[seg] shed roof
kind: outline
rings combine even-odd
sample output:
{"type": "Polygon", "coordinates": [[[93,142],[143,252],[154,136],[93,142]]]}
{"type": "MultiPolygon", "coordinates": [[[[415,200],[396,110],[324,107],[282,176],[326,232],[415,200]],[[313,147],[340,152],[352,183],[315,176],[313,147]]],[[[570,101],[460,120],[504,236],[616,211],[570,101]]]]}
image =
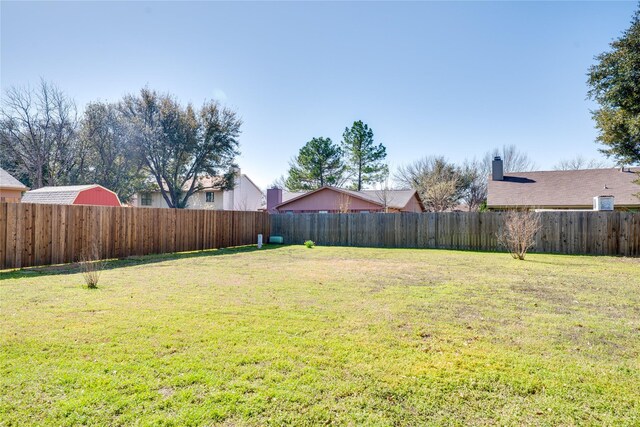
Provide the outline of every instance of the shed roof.
{"type": "Polygon", "coordinates": [[[543,171],[510,173],[505,175],[502,181],[489,180],[487,203],[488,207],[493,208],[520,206],[580,208],[592,206],[593,197],[608,195],[614,196],[616,206],[636,207],[640,205],[640,199],[634,195],[640,192],[640,186],[633,182],[639,178],[640,168],[625,168],[624,172],[619,169],[611,168],[607,169],[594,169],[559,171],[543,171]]]}
{"type": "Polygon", "coordinates": [[[95,184],[89,185],[61,186],[48,186],[26,192],[22,198],[22,202],[27,203],[61,204],[72,204],[81,191],[101,186],[95,184]]]}
{"type": "Polygon", "coordinates": [[[28,187],[27,187],[15,178],[4,169],[0,168],[0,188],[20,190],[28,190],[28,187]]]}

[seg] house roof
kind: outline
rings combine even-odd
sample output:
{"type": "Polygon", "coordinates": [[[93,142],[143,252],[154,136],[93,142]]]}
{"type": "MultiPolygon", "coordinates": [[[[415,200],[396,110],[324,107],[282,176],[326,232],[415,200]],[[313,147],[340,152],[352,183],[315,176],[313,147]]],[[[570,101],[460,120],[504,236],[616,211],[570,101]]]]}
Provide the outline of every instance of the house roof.
{"type": "MultiPolygon", "coordinates": [[[[365,201],[379,205],[382,207],[384,206],[384,190],[365,190],[357,191],[328,186],[324,186],[316,190],[305,192],[289,192],[283,191],[282,203],[274,207],[279,208],[286,205],[291,202],[298,200],[325,189],[327,189],[346,194],[365,201]]],[[[398,209],[403,209],[412,198],[417,195],[416,190],[386,190],[387,204],[387,208],[398,209]]]]}
{"type": "Polygon", "coordinates": [[[28,188],[10,174],[4,169],[0,168],[0,188],[8,189],[23,190],[28,190],[28,188]]]}
{"type": "Polygon", "coordinates": [[[27,203],[61,204],[73,204],[79,192],[96,187],[101,187],[95,183],[91,185],[59,186],[52,186],[44,187],[26,192],[22,198],[22,202],[27,203]]]}
{"type": "Polygon", "coordinates": [[[640,206],[640,198],[633,195],[640,192],[640,186],[632,182],[639,178],[640,168],[625,168],[624,170],[609,168],[611,169],[595,169],[560,171],[519,172],[506,174],[503,181],[497,181],[489,180],[487,203],[488,207],[496,208],[514,206],[585,208],[593,206],[593,197],[606,195],[614,196],[614,205],[632,207],[640,206]]]}
{"type": "Polygon", "coordinates": [[[346,190],[353,193],[360,194],[367,198],[372,202],[383,205],[385,196],[387,200],[387,206],[391,208],[400,209],[405,207],[412,197],[417,194],[416,190],[386,190],[386,197],[385,194],[385,190],[363,190],[359,192],[356,191],[346,190]]]}
{"type": "Polygon", "coordinates": [[[304,192],[291,192],[284,190],[282,192],[282,203],[287,202],[290,200],[298,197],[308,193],[309,192],[302,191],[304,192]]]}

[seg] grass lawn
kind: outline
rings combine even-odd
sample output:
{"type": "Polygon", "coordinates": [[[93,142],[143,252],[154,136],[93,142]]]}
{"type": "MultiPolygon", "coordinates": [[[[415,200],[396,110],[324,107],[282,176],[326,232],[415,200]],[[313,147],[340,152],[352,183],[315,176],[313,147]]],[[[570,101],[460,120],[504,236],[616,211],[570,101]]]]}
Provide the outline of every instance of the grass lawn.
{"type": "Polygon", "coordinates": [[[430,250],[290,247],[246,248],[111,262],[104,272],[98,290],[84,289],[82,276],[72,267],[55,267],[0,273],[0,425],[319,425],[640,425],[640,259],[542,255],[532,254],[522,263],[504,254],[430,250]]]}

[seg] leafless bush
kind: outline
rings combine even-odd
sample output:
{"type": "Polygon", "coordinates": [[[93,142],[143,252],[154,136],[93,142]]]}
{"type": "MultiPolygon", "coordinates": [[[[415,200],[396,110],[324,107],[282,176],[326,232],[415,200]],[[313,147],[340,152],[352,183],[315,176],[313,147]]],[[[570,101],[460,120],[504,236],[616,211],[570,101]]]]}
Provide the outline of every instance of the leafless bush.
{"type": "Polygon", "coordinates": [[[499,242],[507,249],[514,259],[524,260],[527,251],[533,247],[535,243],[535,237],[541,227],[541,223],[540,214],[534,211],[525,209],[508,210],[505,214],[503,229],[499,236],[499,242]]]}
{"type": "Polygon", "coordinates": [[[97,288],[100,276],[105,264],[103,260],[101,260],[99,247],[96,243],[92,244],[82,252],[79,263],[83,277],[88,288],[93,289],[97,288]]]}

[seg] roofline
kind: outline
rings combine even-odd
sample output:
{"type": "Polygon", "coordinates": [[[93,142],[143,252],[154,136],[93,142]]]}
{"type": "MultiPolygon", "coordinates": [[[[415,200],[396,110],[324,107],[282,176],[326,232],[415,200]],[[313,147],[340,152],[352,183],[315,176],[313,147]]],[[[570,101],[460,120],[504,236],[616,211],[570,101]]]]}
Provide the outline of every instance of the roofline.
{"type": "Polygon", "coordinates": [[[505,172],[503,176],[519,176],[517,174],[540,173],[557,172],[562,173],[571,172],[596,171],[616,171],[622,173],[640,173],[640,165],[630,165],[632,166],[624,165],[624,171],[620,171],[621,166],[614,166],[606,168],[594,168],[576,169],[558,170],[554,169],[548,170],[522,171],[505,172]]]}
{"type": "MultiPolygon", "coordinates": [[[[320,191],[320,190],[327,189],[335,191],[361,200],[384,208],[384,203],[368,199],[359,195],[351,193],[347,190],[338,187],[326,186],[326,185],[315,190],[310,191],[281,203],[273,207],[273,209],[277,209],[285,205],[303,198],[320,191]]],[[[401,210],[406,207],[409,201],[402,206],[396,207],[387,206],[387,208],[397,209],[401,210]]],[[[425,209],[421,199],[418,196],[417,199],[424,212],[425,209]]],[[[417,196],[417,191],[413,189],[413,193],[411,197],[417,196]]],[[[385,191],[383,190],[370,190],[373,191],[385,191]]],[[[407,191],[405,190],[399,190],[402,191],[407,191]]]]}
{"type": "Polygon", "coordinates": [[[22,185],[21,186],[5,185],[0,185],[0,189],[19,190],[28,191],[30,188],[26,186],[22,185]]]}

